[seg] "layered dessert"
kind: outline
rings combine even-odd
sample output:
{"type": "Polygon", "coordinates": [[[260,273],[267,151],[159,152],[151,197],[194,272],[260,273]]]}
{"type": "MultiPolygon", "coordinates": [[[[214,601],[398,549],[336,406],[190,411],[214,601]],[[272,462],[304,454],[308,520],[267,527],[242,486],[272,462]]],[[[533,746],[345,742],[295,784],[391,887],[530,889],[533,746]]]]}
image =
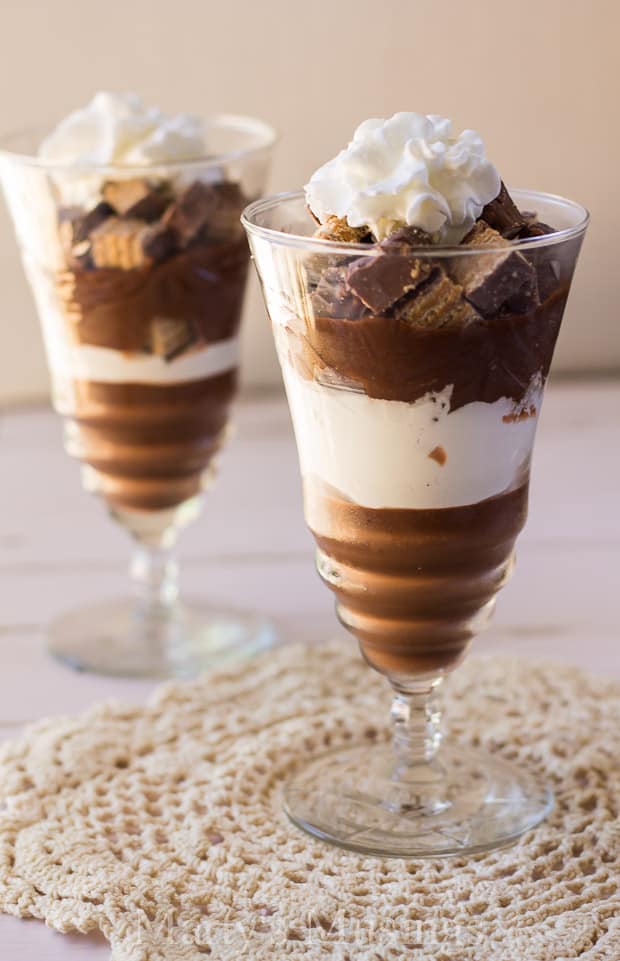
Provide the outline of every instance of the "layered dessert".
{"type": "Polygon", "coordinates": [[[306,208],[315,221],[314,238],[291,266],[291,253],[275,269],[259,262],[273,323],[299,450],[307,521],[317,541],[319,572],[336,594],[339,618],[356,635],[369,664],[392,677],[417,675],[453,667],[488,616],[511,565],[515,541],[526,520],[530,459],[543,391],[561,321],[580,240],[566,238],[531,209],[519,209],[473,130],[454,135],[449,120],[408,113],[361,124],[348,147],[314,174],[305,189],[306,208]]]}
{"type": "Polygon", "coordinates": [[[138,97],[100,93],[86,107],[68,116],[40,145],[39,193],[46,192],[38,223],[24,223],[24,211],[15,192],[8,190],[43,328],[57,409],[69,417],[68,448],[87,465],[89,483],[116,509],[147,512],[173,508],[194,497],[223,438],[237,381],[239,323],[249,256],[238,216],[249,198],[233,172],[211,160],[208,134],[200,120],[186,115],[169,116],[144,105],[138,97]]]}

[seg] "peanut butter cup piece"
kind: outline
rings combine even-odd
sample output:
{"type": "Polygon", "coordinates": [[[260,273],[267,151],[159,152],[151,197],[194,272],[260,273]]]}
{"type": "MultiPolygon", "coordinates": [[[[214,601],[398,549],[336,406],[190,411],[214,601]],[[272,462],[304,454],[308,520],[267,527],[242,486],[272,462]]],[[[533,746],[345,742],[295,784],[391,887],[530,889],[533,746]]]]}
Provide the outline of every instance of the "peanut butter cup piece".
{"type": "MultiPolygon", "coordinates": [[[[559,286],[562,270],[558,247],[548,245],[541,245],[541,247],[534,247],[528,250],[526,255],[535,268],[537,279],[539,296],[541,301],[545,301],[559,286]]],[[[527,221],[519,236],[523,239],[533,239],[555,233],[555,229],[549,225],[536,219],[536,215],[534,213],[527,221]]]]}
{"type": "Polygon", "coordinates": [[[524,215],[519,210],[510,196],[505,185],[502,180],[499,195],[483,208],[480,219],[507,239],[513,239],[519,235],[525,223],[524,215]]]}
{"type": "Polygon", "coordinates": [[[239,184],[232,181],[222,181],[210,185],[214,200],[213,209],[203,227],[204,236],[207,241],[217,241],[229,239],[243,235],[243,227],[240,220],[241,213],[248,201],[239,184]]]}
{"type": "Polygon", "coordinates": [[[425,260],[386,252],[373,257],[363,258],[347,269],[346,280],[349,289],[368,309],[377,314],[383,313],[408,293],[414,290],[428,278],[433,268],[431,263],[425,260]]]}
{"type": "Polygon", "coordinates": [[[395,315],[413,327],[425,330],[434,330],[442,328],[453,328],[464,327],[480,318],[478,313],[464,297],[463,288],[451,280],[442,268],[438,267],[434,269],[428,281],[419,287],[415,293],[396,306],[395,315]]]}
{"type": "Polygon", "coordinates": [[[141,235],[141,241],[143,253],[147,259],[157,263],[162,261],[168,258],[178,251],[177,237],[174,230],[162,222],[157,222],[144,228],[141,235]]]}
{"type": "Polygon", "coordinates": [[[161,357],[166,361],[170,362],[191,347],[198,340],[195,328],[191,321],[177,318],[156,317],[151,321],[150,338],[150,345],[152,352],[161,357]]]}
{"type": "Polygon", "coordinates": [[[370,233],[367,227],[351,227],[345,218],[339,218],[335,216],[329,216],[325,222],[318,227],[313,236],[318,239],[349,243],[361,243],[366,241],[370,237],[370,233]]]}
{"type": "Polygon", "coordinates": [[[463,287],[466,299],[485,317],[492,317],[503,311],[526,313],[535,308],[539,302],[535,270],[523,255],[513,248],[509,241],[483,221],[478,221],[462,242],[463,246],[479,249],[480,255],[455,257],[450,266],[451,277],[463,287]],[[493,248],[493,252],[484,254],[485,248],[493,248]],[[497,248],[503,248],[502,252],[497,253],[497,248]]]}

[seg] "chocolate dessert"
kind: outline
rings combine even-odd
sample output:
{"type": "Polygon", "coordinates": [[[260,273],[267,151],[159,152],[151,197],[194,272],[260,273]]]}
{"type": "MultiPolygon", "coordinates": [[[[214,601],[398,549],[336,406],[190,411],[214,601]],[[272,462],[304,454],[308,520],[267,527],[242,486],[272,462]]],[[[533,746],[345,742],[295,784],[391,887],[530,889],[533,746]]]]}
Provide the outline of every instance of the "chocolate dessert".
{"type": "MultiPolygon", "coordinates": [[[[562,236],[532,213],[521,211],[485,156],[478,136],[467,130],[455,141],[440,118],[403,115],[362,125],[349,147],[315,174],[304,191],[307,211],[319,225],[292,269],[292,252],[281,268],[282,290],[266,289],[299,449],[307,521],[318,544],[318,571],[336,595],[339,618],[355,634],[370,665],[391,676],[414,676],[453,667],[493,609],[494,599],[511,567],[515,541],[526,520],[530,460],[539,410],[581,239],[562,236]],[[428,181],[418,175],[422,164],[428,164],[428,181]],[[403,174],[410,163],[411,181],[403,174]]],[[[253,238],[253,249],[261,271],[261,244],[253,238]]],[[[269,284],[277,273],[270,265],[269,284]]]]}
{"type": "Polygon", "coordinates": [[[125,509],[152,510],[174,507],[199,492],[203,474],[222,441],[237,380],[236,343],[249,256],[238,218],[246,200],[238,184],[226,181],[205,183],[198,179],[179,190],[171,181],[137,179],[104,182],[101,200],[88,210],[59,208],[57,219],[67,265],[56,273],[55,285],[65,319],[67,339],[75,350],[86,348],[84,371],[72,370],[60,403],[61,411],[70,415],[77,426],[71,449],[96,472],[96,486],[111,504],[125,509]],[[115,378],[113,364],[115,354],[123,364],[123,375],[115,378]],[[107,361],[106,378],[98,378],[98,359],[107,361]],[[153,373],[143,376],[150,360],[153,373]]]}

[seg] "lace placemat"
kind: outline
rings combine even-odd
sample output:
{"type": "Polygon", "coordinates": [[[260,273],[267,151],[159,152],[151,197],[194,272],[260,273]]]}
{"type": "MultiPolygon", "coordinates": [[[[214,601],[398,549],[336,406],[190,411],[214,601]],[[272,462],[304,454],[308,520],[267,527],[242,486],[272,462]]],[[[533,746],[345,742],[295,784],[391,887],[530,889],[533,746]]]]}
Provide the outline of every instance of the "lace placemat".
{"type": "Polygon", "coordinates": [[[281,810],[281,784],[297,766],[319,752],[387,733],[389,686],[364,665],[352,643],[318,648],[283,647],[226,673],[159,688],[146,708],[104,704],[77,718],[59,717],[39,723],[0,749],[0,909],[20,916],[42,918],[59,931],[100,929],[111,944],[113,961],[193,961],[207,955],[212,961],[331,958],[346,961],[431,958],[435,961],[619,961],[620,945],[620,683],[597,679],[570,667],[515,660],[471,658],[449,681],[447,702],[448,732],[551,776],[558,801],[552,817],[513,848],[485,856],[421,862],[375,859],[349,854],[315,841],[290,825],[281,810]]]}

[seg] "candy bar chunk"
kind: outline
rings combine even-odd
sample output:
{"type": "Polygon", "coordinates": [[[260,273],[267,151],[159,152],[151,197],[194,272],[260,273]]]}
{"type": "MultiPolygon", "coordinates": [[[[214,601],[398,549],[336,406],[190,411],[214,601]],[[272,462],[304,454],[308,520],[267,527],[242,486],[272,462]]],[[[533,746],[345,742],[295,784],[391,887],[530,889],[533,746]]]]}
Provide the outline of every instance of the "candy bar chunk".
{"type": "Polygon", "coordinates": [[[320,316],[329,318],[356,319],[368,312],[358,298],[353,295],[349,289],[347,281],[347,268],[338,266],[330,266],[323,270],[316,288],[311,295],[312,309],[315,317],[320,316]]]}
{"type": "Polygon", "coordinates": [[[454,280],[463,287],[467,299],[485,318],[497,315],[505,306],[510,309],[511,298],[521,294],[521,300],[517,302],[520,313],[526,313],[535,308],[539,303],[534,269],[525,257],[512,247],[510,243],[483,221],[479,221],[462,242],[463,246],[480,249],[480,254],[453,258],[451,266],[451,274],[454,280]],[[484,248],[494,248],[493,252],[484,253],[484,248]]]}
{"type": "Polygon", "coordinates": [[[195,181],[178,195],[165,212],[162,219],[163,223],[176,232],[180,247],[187,247],[197,235],[208,223],[218,205],[217,193],[214,189],[213,185],[195,181]]]}
{"type": "Polygon", "coordinates": [[[192,322],[184,319],[160,317],[156,317],[151,321],[150,334],[150,346],[152,351],[169,363],[197,342],[196,330],[192,322]]]}
{"type": "Polygon", "coordinates": [[[207,240],[224,240],[243,235],[243,228],[240,220],[241,212],[248,202],[238,182],[223,181],[211,184],[214,197],[214,203],[213,208],[205,224],[205,236],[207,240]]]}
{"type": "Polygon", "coordinates": [[[175,254],[178,250],[177,236],[174,230],[162,222],[158,222],[148,226],[143,229],[141,236],[142,251],[147,259],[156,263],[164,260],[175,254]]]}
{"type": "Polygon", "coordinates": [[[396,316],[412,327],[422,330],[435,330],[443,328],[461,328],[480,319],[479,315],[463,295],[463,288],[451,280],[442,268],[436,268],[429,280],[412,295],[399,304],[396,309],[396,316]]]}
{"type": "Polygon", "coordinates": [[[120,268],[126,270],[147,265],[151,261],[143,249],[143,237],[146,227],[142,221],[132,220],[124,220],[117,217],[107,218],[90,236],[93,262],[96,268],[120,268]]]}
{"type": "Polygon", "coordinates": [[[366,257],[354,263],[348,268],[346,278],[349,289],[359,300],[375,314],[381,314],[408,293],[414,290],[429,277],[433,267],[429,261],[399,254],[382,253],[374,257],[366,257]]]}
{"type": "Polygon", "coordinates": [[[517,208],[509,194],[503,181],[498,196],[483,208],[480,219],[507,239],[513,239],[519,235],[525,223],[524,215],[517,208]]]}
{"type": "Polygon", "coordinates": [[[58,215],[61,240],[66,250],[72,250],[75,246],[88,240],[91,233],[95,230],[105,221],[115,213],[108,203],[101,201],[90,211],[84,212],[80,207],[70,207],[60,208],[58,215]]]}
{"type": "Polygon", "coordinates": [[[329,216],[325,222],[318,227],[313,236],[318,239],[347,243],[361,243],[366,241],[370,237],[370,233],[367,227],[351,227],[345,218],[339,218],[335,216],[329,216]]]}
{"type": "Polygon", "coordinates": [[[384,249],[422,247],[433,245],[433,239],[432,235],[415,226],[404,225],[397,228],[388,235],[379,245],[384,249]]]}
{"type": "Polygon", "coordinates": [[[150,223],[162,216],[170,199],[165,190],[160,185],[154,186],[141,177],[126,180],[110,181],[105,184],[102,191],[104,199],[119,215],[129,218],[140,219],[150,223]]]}

